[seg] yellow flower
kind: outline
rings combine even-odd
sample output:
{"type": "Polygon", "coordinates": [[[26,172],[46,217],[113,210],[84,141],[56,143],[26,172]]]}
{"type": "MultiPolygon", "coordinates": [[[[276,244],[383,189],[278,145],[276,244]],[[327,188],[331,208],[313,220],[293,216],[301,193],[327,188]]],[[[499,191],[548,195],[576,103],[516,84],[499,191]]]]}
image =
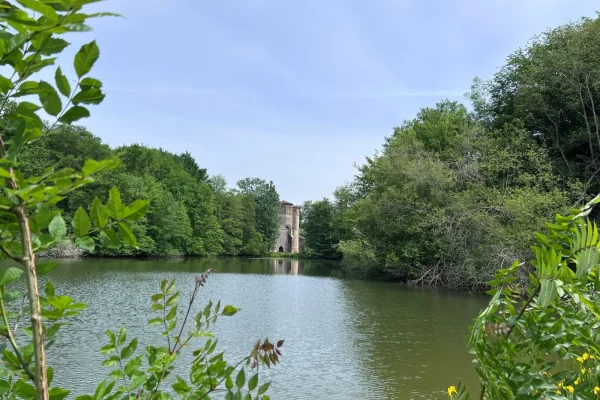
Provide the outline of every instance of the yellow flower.
{"type": "Polygon", "coordinates": [[[570,393],[574,393],[574,389],[572,385],[571,387],[570,385],[568,386],[563,386],[563,389],[569,392],[570,393]]]}
{"type": "Polygon", "coordinates": [[[596,386],[595,386],[593,390],[594,394],[597,395],[600,393],[600,387],[596,386]]]}
{"type": "Polygon", "coordinates": [[[587,352],[583,354],[583,360],[586,360],[590,358],[590,356],[587,352]]]}
{"type": "Polygon", "coordinates": [[[577,357],[576,359],[579,363],[583,363],[584,361],[585,360],[581,357],[577,357]]]}
{"type": "Polygon", "coordinates": [[[574,383],[575,385],[579,385],[580,381],[580,380],[581,379],[577,378],[574,383]]]}
{"type": "Polygon", "coordinates": [[[581,369],[581,374],[584,374],[588,371],[584,368],[581,369]]]}
{"type": "Polygon", "coordinates": [[[453,394],[457,394],[457,392],[456,387],[452,385],[452,386],[449,387],[447,391],[449,396],[453,396],[453,394]]]}

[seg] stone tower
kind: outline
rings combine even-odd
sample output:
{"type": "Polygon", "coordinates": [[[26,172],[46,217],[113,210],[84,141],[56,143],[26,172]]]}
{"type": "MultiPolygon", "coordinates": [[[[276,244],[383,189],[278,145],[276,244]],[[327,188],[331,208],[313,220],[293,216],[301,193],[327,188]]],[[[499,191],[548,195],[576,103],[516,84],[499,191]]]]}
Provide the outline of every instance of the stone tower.
{"type": "Polygon", "coordinates": [[[275,245],[271,252],[297,253],[301,250],[300,247],[301,238],[299,232],[300,206],[293,205],[292,203],[285,201],[281,201],[280,216],[279,235],[275,245]]]}

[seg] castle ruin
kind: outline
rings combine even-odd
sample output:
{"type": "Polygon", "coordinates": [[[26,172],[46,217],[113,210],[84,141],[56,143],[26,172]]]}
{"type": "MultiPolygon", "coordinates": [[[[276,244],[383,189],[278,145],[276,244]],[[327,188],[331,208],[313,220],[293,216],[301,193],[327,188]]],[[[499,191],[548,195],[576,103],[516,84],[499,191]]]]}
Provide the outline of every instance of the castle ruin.
{"type": "Polygon", "coordinates": [[[293,253],[297,253],[302,250],[304,238],[299,235],[300,209],[301,207],[286,201],[281,201],[280,216],[279,235],[272,252],[293,253]]]}

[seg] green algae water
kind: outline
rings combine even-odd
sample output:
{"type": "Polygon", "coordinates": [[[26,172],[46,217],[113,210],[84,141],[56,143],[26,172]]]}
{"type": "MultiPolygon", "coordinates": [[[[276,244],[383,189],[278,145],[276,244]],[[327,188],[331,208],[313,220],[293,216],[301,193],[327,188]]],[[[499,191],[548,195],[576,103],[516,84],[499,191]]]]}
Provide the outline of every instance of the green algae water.
{"type": "MultiPolygon", "coordinates": [[[[258,338],[285,339],[282,364],[264,374],[265,378],[273,381],[269,394],[274,399],[447,399],[446,388],[460,380],[477,389],[477,379],[466,347],[469,323],[486,304],[485,298],[438,290],[408,287],[395,283],[347,279],[340,275],[336,262],[281,259],[216,259],[163,260],[95,259],[61,261],[61,265],[51,276],[58,292],[68,293],[89,307],[61,332],[56,343],[48,351],[49,362],[54,367],[56,383],[73,390],[72,396],[93,392],[94,387],[110,370],[100,365],[104,357],[97,351],[106,341],[105,330],[126,326],[130,338],[137,336],[140,342],[138,349],[161,340],[159,328],[148,326],[146,321],[151,318],[150,295],[156,292],[161,279],[174,279],[182,293],[181,301],[185,303],[194,283],[194,276],[211,267],[215,270],[199,296],[198,309],[210,299],[240,307],[241,311],[233,317],[220,319],[214,329],[228,360],[234,361],[248,354],[258,338]]],[[[191,359],[190,355],[180,360],[180,373],[186,373],[185,363],[191,359]]]]}

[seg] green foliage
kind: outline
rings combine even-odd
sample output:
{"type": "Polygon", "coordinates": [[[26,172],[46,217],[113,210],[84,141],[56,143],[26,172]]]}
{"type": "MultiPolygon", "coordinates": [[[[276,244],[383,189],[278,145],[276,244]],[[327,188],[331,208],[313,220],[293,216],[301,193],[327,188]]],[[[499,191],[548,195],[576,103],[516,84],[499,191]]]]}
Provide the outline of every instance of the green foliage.
{"type": "Polygon", "coordinates": [[[265,241],[265,252],[272,248],[276,242],[279,230],[279,222],[280,200],[279,195],[273,183],[259,178],[246,178],[237,182],[237,186],[242,194],[250,194],[254,196],[256,205],[256,230],[261,234],[265,241]]]}
{"type": "Polygon", "coordinates": [[[565,210],[580,185],[572,184],[569,191],[554,173],[550,155],[518,121],[497,129],[489,127],[466,112],[465,106],[445,100],[433,108],[423,109],[414,120],[406,122],[387,139],[382,151],[362,165],[354,182],[338,189],[335,194],[335,201],[308,203],[305,207],[302,224],[308,251],[327,256],[323,249],[334,249],[343,255],[343,269],[361,276],[378,275],[419,284],[446,286],[472,291],[485,290],[498,265],[506,264],[527,253],[535,231],[543,226],[545,221],[557,212],[565,210]],[[318,217],[310,218],[314,210],[319,210],[318,217]]]}
{"type": "Polygon", "coordinates": [[[279,362],[283,340],[273,344],[267,339],[257,342],[247,356],[235,364],[228,364],[224,357],[224,352],[217,352],[217,340],[209,329],[221,317],[231,317],[239,311],[236,307],[229,305],[222,307],[220,303],[214,304],[210,302],[193,316],[192,310],[201,287],[205,286],[210,270],[197,277],[187,308],[183,314],[178,312],[180,293],[176,291],[175,282],[163,280],[160,285],[160,291],[151,296],[152,308],[157,316],[148,321],[149,326],[159,326],[165,342],[163,347],[147,346],[143,354],[136,355],[138,351],[136,337],[128,343],[126,330],[122,328],[118,335],[110,330],[106,332],[109,341],[100,350],[106,357],[102,364],[113,369],[109,374],[110,380],[101,382],[96,392],[101,391],[104,399],[129,398],[162,398],[169,395],[170,390],[163,386],[170,376],[175,375],[170,388],[182,398],[204,399],[215,392],[222,390],[227,391],[226,398],[242,398],[243,395],[262,399],[270,383],[264,383],[257,389],[259,381],[259,366],[269,367],[279,362]],[[188,366],[189,376],[185,377],[177,373],[179,357],[183,351],[190,351],[194,357],[192,364],[188,366]],[[251,377],[246,381],[246,370],[251,377]],[[232,383],[235,376],[235,387],[232,383]]]}
{"type": "MultiPolygon", "coordinates": [[[[469,340],[471,351],[475,356],[475,364],[482,386],[481,399],[596,399],[600,393],[600,365],[598,361],[600,354],[598,331],[600,312],[598,297],[600,290],[600,239],[596,223],[587,219],[594,205],[600,202],[600,196],[594,199],[583,208],[573,210],[567,215],[557,215],[553,224],[546,224],[547,234],[536,233],[537,245],[532,247],[535,258],[531,263],[532,268],[516,261],[508,268],[499,269],[489,284],[492,289],[487,293],[493,296],[487,308],[482,311],[474,321],[469,340]],[[527,281],[519,281],[519,276],[524,273],[529,275],[527,281]]],[[[455,391],[452,386],[448,390],[450,399],[469,399],[469,395],[464,389],[455,391]]]]}
{"type": "Polygon", "coordinates": [[[337,246],[339,239],[337,235],[336,216],[334,205],[326,198],[320,201],[304,203],[301,213],[303,215],[301,227],[302,231],[306,238],[305,248],[305,252],[316,258],[339,258],[339,254],[337,250],[337,246]]]}
{"type": "Polygon", "coordinates": [[[57,203],[57,207],[63,211],[65,220],[69,223],[79,208],[94,212],[88,207],[96,197],[108,202],[106,194],[113,185],[119,186],[123,201],[132,202],[136,199],[142,199],[149,202],[147,215],[132,222],[131,229],[137,239],[137,248],[97,246],[91,254],[104,256],[141,255],[159,256],[198,255],[214,255],[218,254],[259,256],[267,253],[268,247],[263,235],[258,231],[260,220],[257,215],[259,200],[254,193],[265,193],[271,197],[271,217],[273,213],[274,186],[267,184],[263,187],[261,182],[242,193],[238,191],[227,191],[223,178],[216,190],[212,187],[204,169],[199,168],[189,153],[179,155],[138,145],[126,146],[112,150],[83,127],[65,126],[58,125],[53,135],[44,136],[24,149],[21,163],[27,171],[37,171],[41,174],[47,165],[60,165],[95,173],[94,181],[57,203]],[[117,158],[121,160],[120,166],[102,172],[92,159],[117,158]]]}
{"type": "Polygon", "coordinates": [[[600,123],[599,119],[600,57],[600,18],[584,18],[577,22],[561,26],[537,36],[526,46],[512,54],[503,68],[488,82],[477,81],[471,94],[477,115],[489,126],[500,128],[505,124],[521,120],[532,138],[548,148],[554,168],[563,180],[578,179],[585,183],[586,193],[596,193],[600,184],[598,173],[600,166],[600,123]]]}

